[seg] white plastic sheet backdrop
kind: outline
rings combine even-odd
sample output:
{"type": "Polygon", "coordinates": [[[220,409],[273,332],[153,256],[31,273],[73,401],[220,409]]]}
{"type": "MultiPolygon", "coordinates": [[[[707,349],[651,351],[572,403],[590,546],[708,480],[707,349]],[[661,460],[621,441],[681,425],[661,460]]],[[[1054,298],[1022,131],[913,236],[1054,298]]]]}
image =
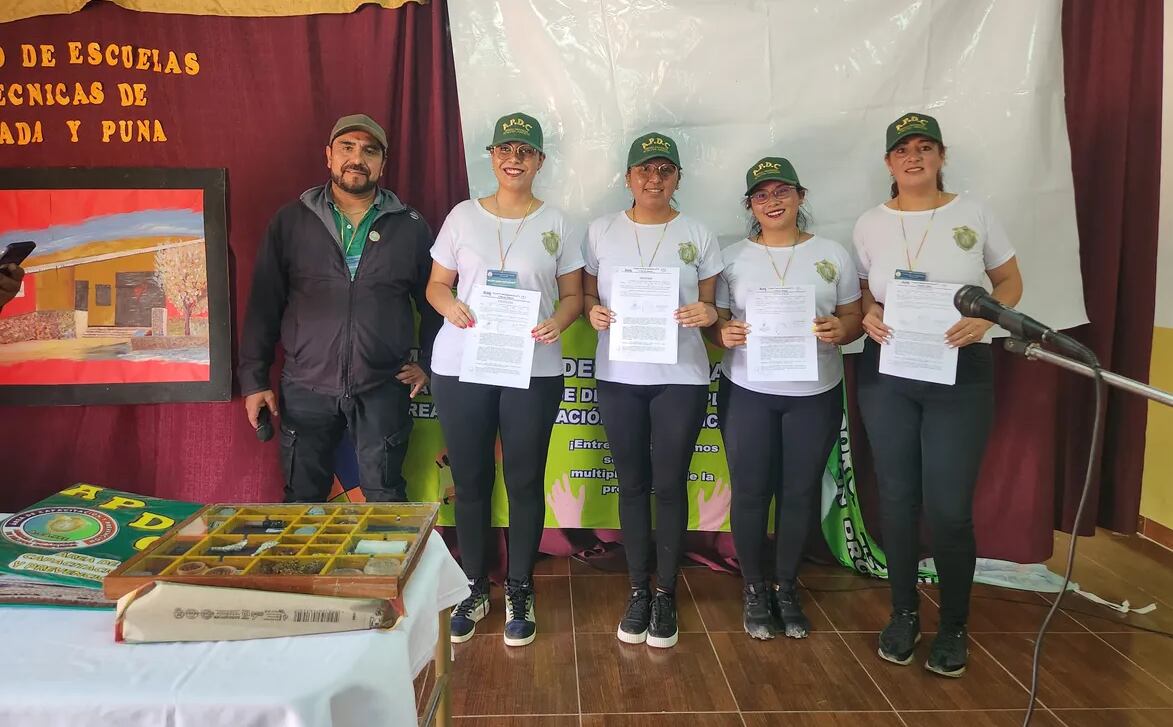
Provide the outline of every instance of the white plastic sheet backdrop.
{"type": "Polygon", "coordinates": [[[946,189],[986,198],[1002,221],[1017,249],[1027,289],[1020,308],[1053,327],[1065,328],[1085,323],[1063,86],[1060,0],[531,0],[449,0],[462,126],[472,195],[484,196],[496,187],[485,148],[497,117],[520,110],[538,117],[545,131],[547,159],[534,187],[537,195],[584,221],[631,204],[624,182],[626,153],[632,138],[655,129],[678,140],[684,172],[677,198],[681,209],[710,226],[726,245],[746,235],[749,217],[741,204],[746,169],[763,155],[783,155],[796,164],[818,232],[850,247],[853,223],[863,211],[887,199],[890,180],[883,160],[885,127],[905,111],[924,111],[939,119],[947,147],[946,189]]]}

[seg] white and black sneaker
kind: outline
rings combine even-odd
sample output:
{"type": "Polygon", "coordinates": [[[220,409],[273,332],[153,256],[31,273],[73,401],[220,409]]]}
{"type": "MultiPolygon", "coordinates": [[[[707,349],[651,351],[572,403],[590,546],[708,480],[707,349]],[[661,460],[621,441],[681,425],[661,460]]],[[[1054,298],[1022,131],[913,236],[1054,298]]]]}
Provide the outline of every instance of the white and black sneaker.
{"type": "Polygon", "coordinates": [[[618,627],[617,636],[621,642],[631,644],[640,644],[646,642],[649,627],[651,602],[650,594],[648,588],[632,588],[625,613],[618,627]]]}
{"type": "Polygon", "coordinates": [[[505,591],[506,622],[504,628],[504,643],[509,646],[524,646],[530,644],[536,636],[535,599],[532,580],[528,579],[520,582],[507,579],[505,591]]]}
{"type": "Polygon", "coordinates": [[[657,591],[651,605],[651,616],[646,639],[649,646],[660,648],[669,648],[676,645],[678,638],[677,613],[674,593],[657,591]]]}
{"type": "Polygon", "coordinates": [[[490,609],[489,594],[489,586],[486,578],[470,582],[471,594],[453,609],[450,620],[450,642],[455,643],[462,643],[467,641],[474,635],[476,624],[488,614],[490,609]]]}

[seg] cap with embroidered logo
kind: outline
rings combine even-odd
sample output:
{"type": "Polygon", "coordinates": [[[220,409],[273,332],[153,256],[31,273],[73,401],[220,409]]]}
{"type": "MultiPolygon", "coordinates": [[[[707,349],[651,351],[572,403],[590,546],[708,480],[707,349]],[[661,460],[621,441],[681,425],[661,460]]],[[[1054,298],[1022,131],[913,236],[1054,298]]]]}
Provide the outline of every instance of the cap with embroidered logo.
{"type": "Polygon", "coordinates": [[[539,152],[543,152],[543,133],[540,123],[533,117],[523,113],[517,112],[500,117],[494,127],[494,134],[490,145],[494,147],[507,142],[522,142],[530,145],[539,152]]]}
{"type": "Polygon", "coordinates": [[[906,137],[914,135],[924,136],[943,144],[943,140],[940,128],[936,119],[923,113],[906,113],[888,126],[886,136],[886,152],[890,150],[906,137]]]}
{"type": "Polygon", "coordinates": [[[678,168],[682,168],[676,142],[665,134],[658,132],[652,132],[635,139],[630,148],[627,163],[628,168],[639,165],[651,159],[660,158],[667,159],[675,164],[678,168]]]}
{"type": "Polygon", "coordinates": [[[764,157],[757,162],[746,172],[746,196],[750,195],[753,190],[757,185],[767,181],[779,181],[799,187],[801,186],[797,173],[789,160],[779,157],[764,157]]]}
{"type": "Polygon", "coordinates": [[[332,129],[329,141],[330,145],[341,134],[352,131],[366,131],[380,143],[385,152],[388,147],[387,137],[383,128],[370,117],[364,114],[354,114],[340,117],[332,129]]]}

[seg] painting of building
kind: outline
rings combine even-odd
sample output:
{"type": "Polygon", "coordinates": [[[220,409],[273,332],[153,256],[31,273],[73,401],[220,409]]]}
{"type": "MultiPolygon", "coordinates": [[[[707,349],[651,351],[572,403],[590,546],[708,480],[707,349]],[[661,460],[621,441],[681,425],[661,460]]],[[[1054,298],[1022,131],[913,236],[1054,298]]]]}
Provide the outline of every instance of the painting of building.
{"type": "MultiPolygon", "coordinates": [[[[0,188],[0,248],[14,241],[31,240],[38,246],[23,264],[26,273],[20,294],[0,311],[0,401],[12,394],[26,403],[63,403],[61,387],[73,388],[69,403],[98,399],[107,401],[220,399],[219,388],[227,399],[227,292],[222,183],[217,197],[214,183],[210,218],[208,185],[191,188],[0,188]],[[125,385],[133,388],[112,396],[125,385]]],[[[75,172],[99,173],[103,170],[35,170],[62,173],[67,181],[75,172]]],[[[204,171],[200,170],[141,170],[148,173],[204,171]]],[[[109,176],[120,183],[128,181],[123,174],[109,176]]]]}

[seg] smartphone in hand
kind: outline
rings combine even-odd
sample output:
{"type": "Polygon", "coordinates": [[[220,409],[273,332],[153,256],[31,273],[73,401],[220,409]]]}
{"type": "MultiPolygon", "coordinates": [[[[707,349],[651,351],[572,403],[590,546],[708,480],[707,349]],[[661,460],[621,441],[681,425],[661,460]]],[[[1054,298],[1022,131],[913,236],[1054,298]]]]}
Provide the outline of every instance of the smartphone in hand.
{"type": "Polygon", "coordinates": [[[8,244],[0,256],[0,268],[10,264],[19,265],[29,256],[36,247],[35,241],[20,241],[8,244]]]}

